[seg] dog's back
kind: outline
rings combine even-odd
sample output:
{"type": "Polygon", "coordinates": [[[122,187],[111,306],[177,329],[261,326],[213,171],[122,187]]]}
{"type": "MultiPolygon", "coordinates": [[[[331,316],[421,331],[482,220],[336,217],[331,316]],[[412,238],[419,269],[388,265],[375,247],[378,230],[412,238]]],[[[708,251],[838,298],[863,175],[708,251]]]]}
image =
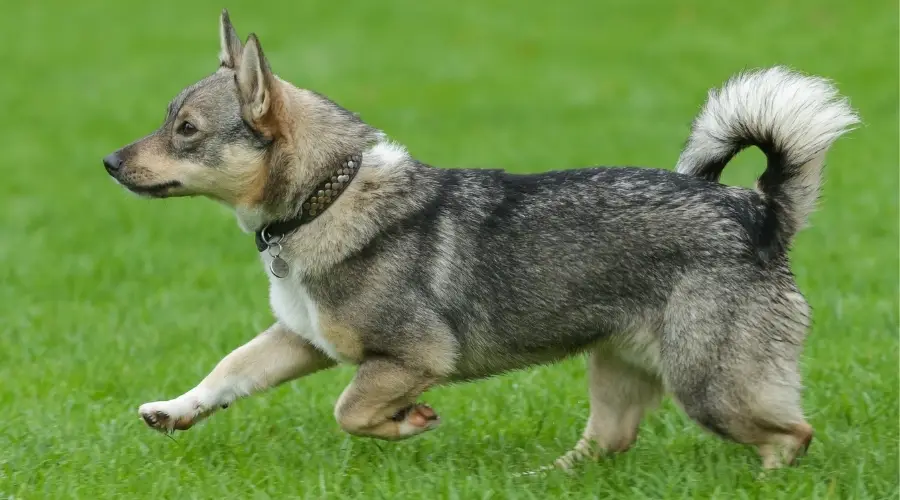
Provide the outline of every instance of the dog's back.
{"type": "MultiPolygon", "coordinates": [[[[517,176],[500,171],[435,169],[419,164],[413,165],[409,188],[423,198],[416,209],[387,225],[363,250],[337,266],[346,276],[384,264],[400,287],[373,310],[400,311],[426,307],[452,332],[460,348],[457,377],[475,377],[569,354],[607,338],[648,330],[662,336],[679,319],[710,308],[719,310],[722,321],[730,325],[742,308],[802,299],[794,288],[787,256],[789,243],[808,215],[818,185],[822,159],[828,146],[856,119],[842,101],[835,101],[832,89],[820,80],[800,77],[777,68],[731,81],[704,109],[679,164],[680,173],[652,169],[622,168],[581,169],[517,176]],[[760,145],[770,159],[757,191],[724,186],[715,181],[727,161],[747,145],[760,145]],[[679,310],[686,299],[690,310],[679,310]],[[770,107],[782,102],[788,109],[770,107]]],[[[806,323],[791,312],[780,311],[766,321],[806,323]]],[[[717,340],[728,328],[722,325],[704,338],[717,340]]]]}
{"type": "Polygon", "coordinates": [[[500,171],[435,169],[419,165],[412,189],[428,197],[415,211],[389,225],[362,251],[338,265],[340,275],[357,275],[385,265],[401,289],[386,293],[373,315],[396,319],[401,311],[423,306],[432,308],[460,343],[460,362],[457,375],[464,378],[481,376],[577,352],[608,336],[661,325],[669,298],[684,275],[697,271],[743,273],[776,265],[760,251],[766,204],[755,191],[729,187],[664,170],[629,168],[592,168],[517,176],[500,171]]]}

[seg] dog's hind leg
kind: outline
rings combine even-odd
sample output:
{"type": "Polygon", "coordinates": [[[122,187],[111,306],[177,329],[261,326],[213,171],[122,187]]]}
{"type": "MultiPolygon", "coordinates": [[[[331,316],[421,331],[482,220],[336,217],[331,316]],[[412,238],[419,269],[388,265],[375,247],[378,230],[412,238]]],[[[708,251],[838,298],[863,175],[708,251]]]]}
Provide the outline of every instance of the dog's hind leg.
{"type": "Polygon", "coordinates": [[[718,320],[695,322],[681,331],[670,329],[664,357],[669,362],[664,371],[666,382],[690,417],[706,428],[724,437],[757,447],[762,459],[763,467],[769,469],[792,464],[805,452],[813,437],[813,428],[805,421],[801,407],[801,386],[798,362],[808,322],[808,307],[800,294],[791,287],[779,291],[761,290],[748,294],[749,299],[731,301],[730,314],[720,315],[718,320]]]}
{"type": "Polygon", "coordinates": [[[165,432],[188,429],[220,408],[226,407],[234,400],[336,364],[298,335],[277,323],[246,344],[235,350],[219,362],[212,372],[193,389],[173,400],[147,403],[138,408],[141,417],[150,427],[165,432]]]}
{"type": "Polygon", "coordinates": [[[439,422],[438,416],[429,406],[415,402],[420,394],[437,381],[436,377],[425,370],[413,368],[388,358],[374,358],[366,360],[361,364],[353,381],[340,396],[335,408],[335,417],[343,429],[350,434],[393,440],[403,439],[435,428],[439,422]]]}
{"type": "Polygon", "coordinates": [[[616,350],[608,345],[601,345],[590,352],[588,360],[590,403],[590,416],[582,437],[573,450],[556,460],[555,465],[563,469],[571,468],[576,462],[586,458],[595,458],[603,454],[622,452],[630,448],[636,439],[639,424],[645,411],[657,405],[663,392],[660,380],[653,375],[621,358],[616,350]]]}
{"type": "MultiPolygon", "coordinates": [[[[790,383],[784,383],[787,373],[782,371],[763,371],[769,369],[761,364],[754,368],[759,378],[733,378],[723,373],[718,375],[730,381],[701,389],[697,388],[686,391],[676,390],[675,395],[690,417],[706,428],[726,438],[745,444],[755,445],[758,449],[764,468],[771,469],[793,464],[806,451],[813,437],[813,429],[804,419],[799,402],[799,388],[790,383]]],[[[740,371],[746,377],[746,364],[740,371]]]]}

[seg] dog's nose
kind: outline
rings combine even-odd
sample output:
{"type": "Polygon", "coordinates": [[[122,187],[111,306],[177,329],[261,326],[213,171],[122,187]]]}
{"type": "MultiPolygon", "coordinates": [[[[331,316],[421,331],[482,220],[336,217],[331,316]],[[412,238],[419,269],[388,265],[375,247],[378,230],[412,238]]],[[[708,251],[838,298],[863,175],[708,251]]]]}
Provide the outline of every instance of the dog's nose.
{"type": "Polygon", "coordinates": [[[103,163],[107,171],[110,173],[112,173],[117,171],[122,168],[123,162],[117,152],[115,152],[110,154],[103,158],[103,163]]]}

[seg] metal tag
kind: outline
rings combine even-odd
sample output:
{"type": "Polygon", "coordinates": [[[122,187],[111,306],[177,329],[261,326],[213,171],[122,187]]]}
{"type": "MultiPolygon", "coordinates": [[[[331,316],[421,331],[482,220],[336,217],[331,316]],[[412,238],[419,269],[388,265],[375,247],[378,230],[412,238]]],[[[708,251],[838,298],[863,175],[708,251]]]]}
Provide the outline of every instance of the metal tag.
{"type": "Polygon", "coordinates": [[[279,256],[274,256],[271,262],[269,267],[270,271],[275,277],[280,278],[284,278],[288,275],[290,270],[288,263],[284,259],[279,256]]]}
{"type": "Polygon", "coordinates": [[[290,270],[288,264],[280,255],[282,249],[281,242],[283,235],[272,236],[268,234],[268,225],[261,232],[262,239],[268,247],[268,253],[272,259],[269,265],[269,270],[272,275],[280,279],[284,278],[288,275],[290,270]]]}

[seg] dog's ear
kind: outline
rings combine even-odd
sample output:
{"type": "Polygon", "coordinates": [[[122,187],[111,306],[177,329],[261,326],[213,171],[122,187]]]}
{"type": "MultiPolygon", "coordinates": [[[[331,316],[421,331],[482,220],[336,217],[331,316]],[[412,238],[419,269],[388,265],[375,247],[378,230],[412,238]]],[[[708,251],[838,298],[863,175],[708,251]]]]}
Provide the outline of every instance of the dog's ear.
{"type": "Polygon", "coordinates": [[[231,22],[227,9],[223,9],[220,19],[220,50],[219,57],[220,67],[224,67],[232,69],[236,67],[242,52],[242,44],[231,22]]]}
{"type": "Polygon", "coordinates": [[[240,96],[241,109],[244,119],[257,129],[263,132],[270,132],[271,125],[270,114],[274,92],[275,77],[272,73],[256,35],[250,34],[241,54],[237,67],[235,76],[240,96]]]}

